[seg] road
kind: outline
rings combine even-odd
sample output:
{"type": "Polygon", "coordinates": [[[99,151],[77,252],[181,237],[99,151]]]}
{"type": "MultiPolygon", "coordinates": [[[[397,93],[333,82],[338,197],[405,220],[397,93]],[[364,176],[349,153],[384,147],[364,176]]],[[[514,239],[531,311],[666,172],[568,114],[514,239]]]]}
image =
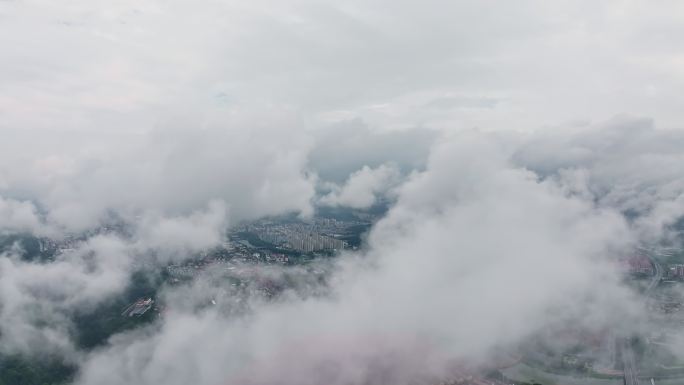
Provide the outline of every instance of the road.
{"type": "Polygon", "coordinates": [[[631,347],[629,340],[625,338],[622,343],[622,356],[624,376],[623,375],[624,385],[639,385],[638,370],[633,349],[631,347]]]}
{"type": "MultiPolygon", "coordinates": [[[[639,385],[638,372],[638,367],[633,349],[631,344],[627,338],[622,338],[622,351],[623,375],[624,385],[639,385]]],[[[649,253],[649,257],[654,267],[654,274],[644,292],[647,299],[650,299],[653,290],[657,287],[661,280],[663,273],[662,266],[649,253]]]]}
{"type": "Polygon", "coordinates": [[[662,278],[663,274],[663,270],[661,265],[651,256],[649,256],[654,267],[655,271],[650,283],[647,287],[645,291],[645,296],[650,297],[652,291],[660,282],[662,278]]]}

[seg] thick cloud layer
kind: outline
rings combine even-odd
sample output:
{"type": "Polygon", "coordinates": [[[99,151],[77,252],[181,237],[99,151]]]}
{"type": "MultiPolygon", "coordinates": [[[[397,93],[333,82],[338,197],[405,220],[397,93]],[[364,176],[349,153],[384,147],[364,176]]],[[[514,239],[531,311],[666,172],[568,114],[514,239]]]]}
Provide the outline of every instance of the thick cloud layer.
{"type": "Polygon", "coordinates": [[[168,129],[140,137],[134,136],[126,146],[108,148],[93,154],[83,153],[60,153],[47,157],[34,158],[30,164],[23,163],[20,154],[4,163],[7,195],[20,195],[25,199],[31,199],[44,209],[46,223],[70,231],[81,231],[105,222],[113,214],[127,221],[146,212],[156,212],[162,215],[182,215],[204,207],[211,201],[223,201],[235,220],[254,218],[268,214],[310,211],[310,200],[313,196],[313,182],[305,173],[306,156],[309,141],[304,134],[293,134],[286,128],[264,129],[239,126],[234,128],[229,126],[253,123],[233,121],[226,127],[202,129],[198,132],[185,129],[168,129]],[[53,163],[53,168],[43,168],[40,174],[33,170],[47,162],[53,163]]]}
{"type": "Polygon", "coordinates": [[[57,353],[79,364],[78,384],[399,384],[432,379],[489,362],[493,352],[514,350],[519,342],[550,325],[582,325],[594,330],[643,322],[642,304],[623,286],[612,260],[641,243],[676,242],[684,211],[683,113],[679,100],[684,90],[680,45],[683,6],[680,2],[606,1],[439,2],[274,0],[189,2],[153,0],[89,1],[0,0],[0,235],[32,235],[57,239],[82,238],[52,261],[25,261],[18,242],[0,257],[0,354],[57,353]],[[85,352],[72,341],[71,313],[90,309],[120,295],[139,266],[160,266],[192,256],[222,242],[229,226],[266,216],[312,214],[315,204],[366,208],[389,195],[393,204],[386,216],[372,227],[366,250],[347,253],[324,267],[326,280],[307,270],[254,269],[254,279],[296,279],[298,287],[268,302],[256,292],[226,289],[213,277],[159,293],[169,307],[163,318],[148,327],[115,335],[105,346],[85,352]],[[596,124],[624,112],[649,119],[619,118],[596,124]],[[204,306],[209,298],[218,299],[219,306],[204,306]]]}
{"type": "Polygon", "coordinates": [[[3,128],[119,131],[144,131],[164,117],[198,111],[209,114],[217,109],[241,109],[257,105],[283,105],[305,112],[309,121],[326,122],[360,118],[374,126],[397,128],[423,126],[447,128],[524,129],[567,122],[602,119],[623,112],[656,117],[664,128],[678,127],[683,117],[678,99],[683,87],[678,37],[681,33],[682,3],[670,0],[655,8],[649,1],[609,1],[597,6],[594,1],[562,1],[551,4],[538,0],[507,3],[472,1],[440,2],[374,1],[251,1],[222,0],[198,5],[180,1],[121,1],[114,5],[74,0],[65,5],[38,0],[2,2],[0,40],[3,47],[0,74],[4,90],[0,104],[3,128]]]}
{"type": "MultiPolygon", "coordinates": [[[[580,324],[591,330],[620,327],[629,329],[643,321],[642,305],[621,282],[613,260],[655,234],[664,234],[661,221],[647,233],[642,222],[652,219],[655,207],[674,207],[681,198],[679,169],[663,167],[677,159],[675,132],[659,131],[639,120],[618,120],[583,132],[573,131],[550,138],[542,134],[504,135],[473,132],[445,136],[432,150],[423,172],[416,170],[394,190],[396,202],[371,233],[367,252],[343,256],[334,266],[327,287],[314,286],[288,294],[273,303],[247,293],[247,315],[202,308],[201,304],[216,295],[218,287],[192,286],[189,293],[174,291],[163,294],[170,309],[157,325],[114,336],[107,347],[88,353],[82,362],[78,383],[186,383],[190,380],[200,384],[231,383],[399,383],[443,376],[466,365],[486,364],[494,352],[514,348],[521,340],[551,325],[580,324]],[[661,166],[658,175],[644,173],[639,179],[628,170],[654,156],[661,166]],[[642,209],[636,221],[624,212],[635,207],[642,209]],[[285,353],[295,349],[302,354],[296,357],[285,353]],[[632,155],[643,161],[628,162],[632,155]],[[621,202],[638,202],[627,207],[621,202]]],[[[81,356],[69,339],[67,313],[104,301],[122,291],[135,261],[161,261],[183,257],[221,242],[230,210],[223,200],[213,200],[191,212],[171,204],[142,210],[130,238],[95,237],[49,264],[26,263],[13,256],[3,256],[3,345],[8,352],[58,351],[71,357],[81,356]]],[[[335,198],[359,182],[366,197],[376,182],[399,174],[394,168],[382,167],[354,172],[335,198]]],[[[296,172],[309,187],[314,184],[306,176],[306,164],[300,163],[296,172]]],[[[668,219],[681,216],[680,210],[667,210],[668,219]]],[[[25,205],[11,202],[10,209],[22,209],[25,205]]],[[[39,216],[32,207],[24,211],[39,216]]]]}
{"type": "Polygon", "coordinates": [[[597,205],[615,208],[632,217],[636,217],[637,225],[646,237],[656,238],[667,235],[662,232],[684,216],[684,169],[681,165],[684,160],[684,133],[680,130],[657,130],[650,120],[621,117],[602,124],[552,135],[544,133],[534,135],[515,153],[516,162],[535,171],[544,176],[558,179],[565,185],[568,192],[595,201],[597,205]]]}
{"type": "Polygon", "coordinates": [[[342,259],[332,279],[332,297],[302,299],[290,298],[278,303],[255,305],[255,311],[244,319],[226,320],[214,311],[172,314],[163,320],[160,331],[136,332],[112,339],[112,347],[93,353],[84,367],[81,383],[188,383],[320,384],[409,383],[415,379],[449,373],[450,362],[483,364],[494,350],[504,348],[552,323],[571,318],[597,329],[636,317],[628,290],[620,285],[609,258],[627,250],[634,239],[624,219],[615,211],[600,209],[578,198],[565,196],[562,189],[552,181],[540,182],[533,173],[509,165],[499,146],[480,134],[460,136],[434,150],[425,172],[417,174],[400,189],[397,203],[371,233],[369,252],[360,260],[352,254],[342,259]]]}

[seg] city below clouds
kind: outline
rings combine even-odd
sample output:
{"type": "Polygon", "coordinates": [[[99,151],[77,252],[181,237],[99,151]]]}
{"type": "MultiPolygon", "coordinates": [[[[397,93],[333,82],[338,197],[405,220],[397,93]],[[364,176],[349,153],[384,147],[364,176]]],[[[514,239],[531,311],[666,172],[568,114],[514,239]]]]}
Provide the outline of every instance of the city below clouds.
{"type": "Polygon", "coordinates": [[[676,384],[684,382],[684,336],[679,309],[684,302],[684,112],[684,53],[678,38],[684,33],[684,4],[674,1],[523,1],[519,2],[465,1],[213,1],[199,3],[149,0],[116,2],[17,0],[0,2],[0,276],[0,384],[382,385],[387,384],[676,384]]]}

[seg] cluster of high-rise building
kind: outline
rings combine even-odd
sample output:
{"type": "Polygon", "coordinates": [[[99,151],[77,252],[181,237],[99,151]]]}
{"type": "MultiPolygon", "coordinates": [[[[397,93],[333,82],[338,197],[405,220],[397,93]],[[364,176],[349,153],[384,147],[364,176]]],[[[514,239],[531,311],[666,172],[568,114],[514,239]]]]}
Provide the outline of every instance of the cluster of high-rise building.
{"type": "Polygon", "coordinates": [[[683,279],[684,277],[684,264],[674,264],[669,266],[668,273],[668,278],[672,278],[683,279]]]}
{"type": "Polygon", "coordinates": [[[249,230],[258,236],[262,240],[269,243],[302,252],[309,252],[325,250],[340,250],[346,247],[346,242],[336,238],[316,231],[318,227],[316,225],[299,223],[289,223],[285,224],[271,224],[251,227],[249,230]]]}
{"type": "Polygon", "coordinates": [[[295,250],[303,252],[310,252],[322,250],[342,250],[345,246],[345,242],[331,237],[315,233],[300,233],[296,232],[288,235],[285,244],[288,247],[295,250]]]}
{"type": "Polygon", "coordinates": [[[638,254],[630,257],[623,261],[626,269],[630,274],[635,274],[652,275],[654,271],[654,267],[649,258],[646,255],[638,254]]]}
{"type": "Polygon", "coordinates": [[[83,240],[72,235],[68,235],[63,238],[59,239],[53,239],[45,237],[38,238],[39,251],[42,253],[53,253],[54,255],[58,255],[69,252],[75,250],[80,242],[83,240]]]}

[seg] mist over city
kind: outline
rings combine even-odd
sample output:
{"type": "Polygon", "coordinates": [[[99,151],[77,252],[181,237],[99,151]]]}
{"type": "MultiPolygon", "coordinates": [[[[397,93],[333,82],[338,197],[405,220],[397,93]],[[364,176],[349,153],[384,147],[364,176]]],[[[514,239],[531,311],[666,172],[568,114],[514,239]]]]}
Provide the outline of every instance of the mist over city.
{"type": "Polygon", "coordinates": [[[684,385],[684,25],[684,3],[676,1],[475,1],[181,0],[89,1],[0,0],[0,385],[684,385]]]}

